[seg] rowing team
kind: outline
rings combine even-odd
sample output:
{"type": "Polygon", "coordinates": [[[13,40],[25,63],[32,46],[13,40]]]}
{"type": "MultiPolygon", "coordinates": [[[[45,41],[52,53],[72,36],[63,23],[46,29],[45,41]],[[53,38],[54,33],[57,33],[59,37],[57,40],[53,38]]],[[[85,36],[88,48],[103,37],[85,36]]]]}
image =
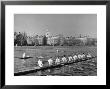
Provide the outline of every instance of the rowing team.
{"type": "MultiPolygon", "coordinates": [[[[65,54],[60,60],[60,57],[57,57],[54,61],[51,56],[48,60],[49,61],[47,61],[49,66],[52,66],[53,64],[58,65],[63,64],[68,62],[68,63],[72,62],[76,62],[75,61],[80,59],[83,60],[86,58],[91,58],[92,57],[91,54],[88,53],[86,56],[83,52],[83,54],[73,55],[75,56],[69,56],[67,59],[65,54]]],[[[38,61],[38,65],[39,67],[43,67],[43,62],[40,58],[38,61]]]]}

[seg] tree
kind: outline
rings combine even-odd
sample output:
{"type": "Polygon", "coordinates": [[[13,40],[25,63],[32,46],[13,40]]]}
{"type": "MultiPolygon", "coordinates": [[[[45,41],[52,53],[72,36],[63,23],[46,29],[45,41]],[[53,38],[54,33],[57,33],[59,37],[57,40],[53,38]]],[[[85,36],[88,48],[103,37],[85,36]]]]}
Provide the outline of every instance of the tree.
{"type": "Polygon", "coordinates": [[[24,33],[19,32],[16,36],[16,40],[15,38],[14,43],[15,43],[20,46],[28,45],[27,44],[27,35],[24,31],[24,33]]]}
{"type": "Polygon", "coordinates": [[[63,46],[64,44],[65,39],[62,34],[59,34],[58,43],[58,45],[63,46]]]}
{"type": "Polygon", "coordinates": [[[44,34],[43,40],[43,44],[44,46],[47,45],[47,38],[44,34]]]}
{"type": "Polygon", "coordinates": [[[39,44],[38,37],[38,35],[35,35],[33,38],[34,44],[36,46],[40,45],[39,44]]]}
{"type": "Polygon", "coordinates": [[[81,40],[77,39],[74,39],[73,41],[73,45],[81,45],[81,40]]]}
{"type": "Polygon", "coordinates": [[[22,39],[22,44],[23,46],[27,45],[27,35],[24,31],[24,33],[22,33],[22,38],[21,41],[22,39]]]}
{"type": "Polygon", "coordinates": [[[14,32],[14,47],[17,43],[17,39],[16,36],[18,35],[17,32],[14,32]]]}
{"type": "Polygon", "coordinates": [[[86,45],[91,46],[96,46],[97,40],[93,38],[88,38],[87,41],[86,45]]]}

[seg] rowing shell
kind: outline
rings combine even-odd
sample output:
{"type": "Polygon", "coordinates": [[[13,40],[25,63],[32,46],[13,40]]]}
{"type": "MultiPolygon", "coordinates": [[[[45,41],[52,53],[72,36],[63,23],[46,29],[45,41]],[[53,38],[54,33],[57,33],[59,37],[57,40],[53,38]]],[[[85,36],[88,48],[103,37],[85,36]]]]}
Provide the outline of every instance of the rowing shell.
{"type": "Polygon", "coordinates": [[[43,71],[49,69],[55,68],[59,68],[65,65],[67,65],[75,63],[84,61],[89,60],[93,58],[96,58],[96,55],[95,57],[87,58],[84,59],[86,60],[80,60],[82,59],[71,62],[62,64],[49,66],[43,67],[37,67],[39,66],[32,68],[30,68],[26,69],[26,68],[21,71],[17,72],[14,73],[14,77],[15,76],[25,75],[30,73],[34,73],[38,71],[43,71]]]}

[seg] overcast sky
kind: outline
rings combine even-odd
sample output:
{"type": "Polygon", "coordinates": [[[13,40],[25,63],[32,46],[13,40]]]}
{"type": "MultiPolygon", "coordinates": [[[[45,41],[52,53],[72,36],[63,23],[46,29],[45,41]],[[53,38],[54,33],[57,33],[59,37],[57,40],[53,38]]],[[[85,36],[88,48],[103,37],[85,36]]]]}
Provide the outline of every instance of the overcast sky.
{"type": "Polygon", "coordinates": [[[85,35],[89,35],[91,37],[96,37],[97,35],[97,15],[95,14],[15,14],[14,17],[14,30],[17,32],[25,32],[29,35],[37,34],[40,35],[44,35],[44,33],[45,35],[47,28],[49,32],[53,35],[59,34],[63,34],[65,36],[78,36],[80,34],[85,35]]]}

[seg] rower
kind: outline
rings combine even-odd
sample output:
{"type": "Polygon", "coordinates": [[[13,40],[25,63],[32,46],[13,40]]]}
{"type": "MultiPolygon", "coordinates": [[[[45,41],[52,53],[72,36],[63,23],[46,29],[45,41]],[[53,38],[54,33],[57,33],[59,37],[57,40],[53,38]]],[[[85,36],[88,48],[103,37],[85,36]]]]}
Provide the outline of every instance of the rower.
{"type": "Polygon", "coordinates": [[[78,58],[79,60],[82,59],[82,55],[80,54],[78,54],[78,58]]]}
{"type": "Polygon", "coordinates": [[[62,58],[62,62],[64,63],[68,62],[67,61],[65,54],[62,58]]]}
{"type": "Polygon", "coordinates": [[[43,67],[43,61],[42,63],[41,59],[38,60],[38,65],[39,67],[43,67]]]}
{"type": "Polygon", "coordinates": [[[71,55],[70,57],[69,55],[68,60],[69,58],[68,62],[72,62],[73,59],[71,55]]]}
{"type": "Polygon", "coordinates": [[[53,61],[51,56],[50,60],[49,58],[48,61],[49,66],[52,66],[53,65],[53,61]]]}
{"type": "Polygon", "coordinates": [[[55,64],[58,65],[60,64],[60,60],[58,56],[55,61],[55,64]]]}
{"type": "Polygon", "coordinates": [[[74,63],[78,58],[77,55],[74,55],[73,58],[74,63]]]}
{"type": "Polygon", "coordinates": [[[85,58],[85,54],[83,52],[82,56],[82,60],[86,59],[85,58]]]}

